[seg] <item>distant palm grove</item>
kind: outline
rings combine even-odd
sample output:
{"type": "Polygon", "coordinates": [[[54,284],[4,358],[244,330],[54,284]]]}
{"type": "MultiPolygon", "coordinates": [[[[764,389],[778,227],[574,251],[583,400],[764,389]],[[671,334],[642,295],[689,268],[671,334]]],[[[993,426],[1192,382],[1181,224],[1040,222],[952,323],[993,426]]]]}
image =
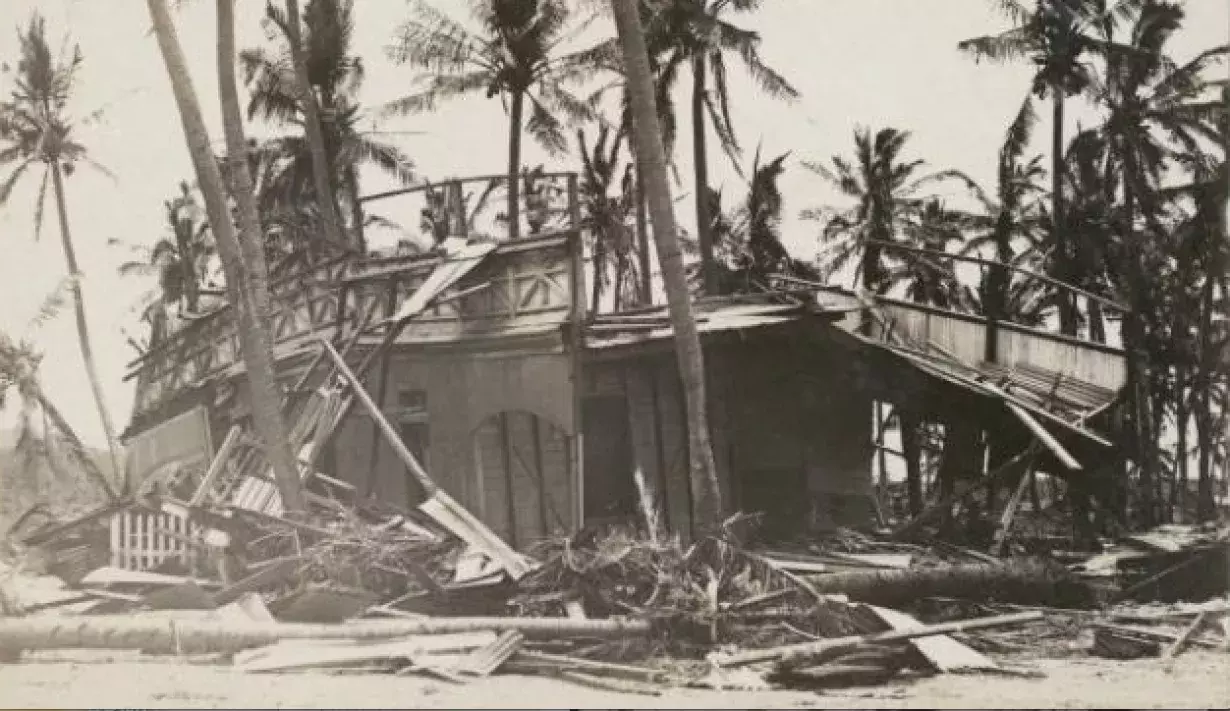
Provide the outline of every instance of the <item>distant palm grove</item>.
{"type": "MultiPolygon", "coordinates": [[[[676,175],[679,209],[695,217],[695,232],[680,235],[695,296],[767,291],[782,283],[832,284],[1030,326],[1125,349],[1128,367],[1124,414],[1134,521],[1140,524],[1211,518],[1227,475],[1228,382],[1227,145],[1230,140],[1228,46],[1212,47],[1181,63],[1168,47],[1185,22],[1184,3],[1161,0],[989,0],[1003,24],[951,48],[995,73],[1001,63],[1028,66],[1033,75],[1004,134],[990,185],[913,152],[910,126],[850,126],[850,149],[842,155],[763,155],[747,148],[764,126],[736,126],[730,107],[743,101],[779,102],[784,112],[799,95],[787,66],[769,66],[751,22],[764,0],[639,0],[663,144],[670,158],[679,132],[691,132],[690,175],[676,175]],[[809,204],[800,214],[814,249],[791,254],[784,241],[780,175],[802,169],[837,196],[832,204],[809,204]],[[719,193],[708,176],[712,160],[730,160],[744,187],[719,193]],[[728,75],[737,68],[753,77],[756,95],[732,93],[728,75]],[[1098,119],[1071,132],[1066,117],[1078,110],[1098,119]]],[[[220,56],[229,51],[243,102],[222,85],[225,141],[208,142],[172,25],[176,3],[147,0],[197,173],[166,192],[164,235],[142,235],[121,271],[154,284],[138,310],[147,330],[132,346],[144,351],[189,320],[227,301],[261,312],[267,281],[340,256],[368,254],[372,230],[395,231],[402,253],[433,250],[432,224],[402,225],[365,209],[363,175],[381,174],[396,188],[457,177],[420,175],[410,150],[374,127],[392,117],[415,117],[465,95],[484,97],[507,113],[506,155],[493,157],[493,171],[505,176],[507,202],[467,195],[466,210],[504,211],[502,240],[523,236],[520,211],[543,169],[577,171],[589,270],[586,304],[593,311],[635,308],[656,298],[655,271],[623,54],[610,26],[608,2],[591,0],[411,0],[384,47],[356,47],[353,29],[366,4],[335,0],[270,0],[260,19],[267,41],[241,48],[220,28],[220,56]],[[388,61],[405,73],[405,95],[384,105],[361,105],[366,65],[388,61]],[[526,165],[523,139],[546,149],[551,166],[526,165]]],[[[53,208],[65,258],[65,287],[48,301],[48,319],[66,295],[73,303],[83,361],[111,450],[109,472],[87,453],[66,417],[46,397],[38,380],[39,348],[29,340],[0,334],[0,398],[22,411],[20,444],[33,457],[69,457],[110,497],[124,490],[114,428],[98,382],[67,212],[75,170],[105,170],[77,140],[77,70],[90,56],[53,36],[36,13],[5,48],[0,109],[0,207],[33,212],[37,226],[53,208]],[[15,204],[14,186],[37,184],[36,204],[15,204]]],[[[256,406],[256,427],[268,441],[278,441],[276,412],[256,406]]],[[[270,365],[249,366],[254,387],[273,382],[270,365]]],[[[271,457],[280,476],[293,476],[289,450],[271,457]]],[[[253,326],[243,348],[261,349],[260,328],[253,326]]],[[[219,0],[221,18],[233,11],[234,0],[219,0]]],[[[809,73],[844,69],[806,66],[809,73]]]]}

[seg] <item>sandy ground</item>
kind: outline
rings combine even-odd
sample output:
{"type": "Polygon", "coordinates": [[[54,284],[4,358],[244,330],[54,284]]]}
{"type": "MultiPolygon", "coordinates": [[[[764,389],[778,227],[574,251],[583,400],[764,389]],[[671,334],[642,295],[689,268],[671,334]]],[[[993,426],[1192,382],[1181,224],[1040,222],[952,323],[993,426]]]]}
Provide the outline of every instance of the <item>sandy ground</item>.
{"type": "Polygon", "coordinates": [[[900,680],[870,688],[806,692],[790,691],[722,692],[684,689],[668,690],[658,696],[613,693],[537,677],[495,676],[462,686],[423,677],[378,675],[343,676],[312,672],[269,675],[246,674],[224,666],[173,662],[118,653],[84,661],[80,653],[32,654],[20,663],[0,665],[0,708],[126,708],[199,707],[212,708],[374,708],[562,708],[879,708],[1224,708],[1230,705],[1230,657],[1224,653],[1191,650],[1169,664],[1158,659],[1124,662],[1089,658],[1033,661],[1028,665],[1046,678],[992,675],[943,675],[900,680]]]}

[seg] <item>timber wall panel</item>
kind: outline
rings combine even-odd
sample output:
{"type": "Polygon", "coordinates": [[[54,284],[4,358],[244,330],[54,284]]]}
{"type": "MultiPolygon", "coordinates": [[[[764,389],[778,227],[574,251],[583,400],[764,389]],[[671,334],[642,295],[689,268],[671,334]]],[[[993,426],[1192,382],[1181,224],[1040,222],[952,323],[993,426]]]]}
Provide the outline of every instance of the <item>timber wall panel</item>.
{"type": "MultiPolygon", "coordinates": [[[[664,478],[661,460],[661,446],[659,440],[655,398],[651,370],[636,363],[628,363],[624,370],[630,445],[632,449],[632,460],[634,471],[639,470],[653,500],[661,515],[665,515],[664,478]]],[[[592,475],[587,471],[587,477],[592,475]]]]}
{"type": "Polygon", "coordinates": [[[665,494],[665,511],[668,523],[674,531],[690,536],[692,528],[688,441],[684,399],[677,369],[673,367],[674,360],[658,360],[651,366],[656,385],[656,414],[663,466],[661,475],[662,489],[665,494]]]}

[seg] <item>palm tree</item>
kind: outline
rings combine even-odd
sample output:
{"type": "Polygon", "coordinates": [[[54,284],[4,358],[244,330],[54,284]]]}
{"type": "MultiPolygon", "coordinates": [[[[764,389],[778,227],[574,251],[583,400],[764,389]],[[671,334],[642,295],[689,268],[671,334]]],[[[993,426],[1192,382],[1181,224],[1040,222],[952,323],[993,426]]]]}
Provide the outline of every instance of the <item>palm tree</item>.
{"type": "Polygon", "coordinates": [[[711,122],[721,147],[734,159],[738,157],[739,147],[729,109],[730,104],[726,62],[729,55],[736,54],[763,92],[771,98],[789,100],[798,97],[797,89],[761,59],[759,33],[739,27],[726,19],[731,13],[750,13],[761,8],[762,0],[663,0],[659,2],[645,2],[643,11],[649,15],[646,27],[650,51],[660,65],[660,82],[673,81],[682,65],[690,67],[692,79],[691,109],[697,226],[706,293],[716,293],[718,274],[712,235],[712,217],[710,213],[706,122],[711,122]]]}
{"type": "Polygon", "coordinates": [[[722,520],[723,507],[708,425],[703,356],[691,301],[671,203],[666,154],[658,121],[649,56],[635,0],[611,0],[626,71],[632,109],[637,158],[644,176],[656,244],[675,340],[678,365],[686,406],[690,479],[694,521],[702,534],[718,533],[722,520]]]}
{"type": "MultiPolygon", "coordinates": [[[[1042,229],[1048,222],[1042,201],[1047,192],[1041,183],[1046,174],[1040,155],[1027,160],[1023,157],[1030,140],[1036,120],[1031,98],[1026,98],[1009,128],[999,153],[995,191],[993,195],[966,176],[962,176],[979,204],[981,212],[970,217],[967,224],[974,233],[965,244],[963,253],[990,251],[989,258],[1000,264],[1020,267],[1039,262],[1042,229]]],[[[1014,272],[993,265],[984,272],[975,304],[978,312],[992,320],[1007,320],[1030,325],[1039,325],[1043,320],[1046,292],[1036,280],[1014,278],[1014,272]]],[[[988,339],[988,359],[993,359],[993,339],[988,339]]]]}
{"type": "Polygon", "coordinates": [[[264,317],[269,311],[267,273],[255,205],[245,158],[247,152],[242,136],[241,117],[234,74],[233,7],[230,0],[218,1],[218,59],[221,101],[227,132],[228,159],[243,228],[242,243],[232,223],[222,171],[211,147],[210,137],[165,0],[147,0],[155,36],[165,65],[224,270],[229,299],[236,315],[240,348],[246,369],[255,426],[265,445],[287,511],[302,511],[302,500],[297,467],[290,452],[280,408],[281,396],[274,374],[271,344],[264,317]]]}
{"type": "Polygon", "coordinates": [[[903,162],[900,157],[911,133],[883,127],[873,135],[869,128],[857,128],[854,133],[855,155],[853,162],[841,156],[831,157],[831,167],[815,162],[803,162],[804,167],[828,181],[843,195],[854,200],[856,204],[847,209],[814,208],[803,211],[802,218],[823,223],[821,241],[826,244],[819,261],[826,277],[846,266],[850,259],[861,252],[856,272],[866,290],[883,295],[892,285],[892,271],[886,261],[884,243],[900,242],[915,230],[918,213],[925,201],[920,192],[925,186],[956,176],[951,170],[919,175],[926,162],[920,159],[903,162]]]}
{"type": "Polygon", "coordinates": [[[1144,0],[1133,21],[1127,46],[1111,45],[1107,53],[1106,79],[1091,86],[1091,93],[1108,112],[1101,130],[1108,147],[1111,167],[1120,177],[1121,193],[1119,232],[1123,235],[1116,272],[1131,309],[1123,321],[1123,341],[1129,357],[1128,375],[1141,488],[1150,494],[1143,513],[1144,523],[1153,523],[1161,515],[1151,494],[1158,483],[1160,452],[1158,445],[1161,382],[1169,373],[1159,350],[1169,347],[1156,339],[1159,328],[1169,325],[1162,280],[1153,278],[1167,267],[1171,258],[1165,251],[1170,230],[1163,222],[1163,192],[1159,189],[1172,160],[1201,155],[1202,142],[1220,145],[1224,138],[1217,125],[1226,107],[1220,102],[1202,101],[1210,85],[1203,73],[1214,63],[1227,57],[1226,45],[1204,51],[1185,64],[1177,65],[1167,57],[1166,44],[1181,26],[1184,15],[1181,5],[1157,0],[1144,0]]]}
{"type": "Polygon", "coordinates": [[[613,310],[618,311],[631,294],[626,293],[627,289],[636,290],[637,264],[631,258],[635,246],[629,222],[636,207],[635,168],[621,160],[621,152],[626,134],[623,130],[613,130],[603,122],[591,147],[588,143],[583,129],[578,129],[577,136],[582,162],[579,190],[583,228],[589,237],[593,267],[592,312],[598,312],[604,289],[610,284],[614,296],[613,310]]]}
{"type": "MultiPolygon", "coordinates": [[[[1050,97],[1052,104],[1052,242],[1056,247],[1057,279],[1069,282],[1078,276],[1072,272],[1072,249],[1065,235],[1065,219],[1062,184],[1064,148],[1065,99],[1085,90],[1093,79],[1094,70],[1085,57],[1109,50],[1107,42],[1094,36],[1090,32],[1106,30],[1140,0],[1039,0],[1033,9],[1027,7],[1019,0],[995,0],[995,5],[1015,26],[1000,34],[974,38],[960,42],[957,48],[969,53],[977,60],[1006,61],[1028,58],[1038,69],[1031,82],[1031,92],[1039,98],[1050,97]]],[[[1061,332],[1076,335],[1075,302],[1065,294],[1060,301],[1061,332]]]]}
{"type": "Polygon", "coordinates": [[[721,209],[721,193],[710,190],[713,219],[714,248],[718,262],[720,292],[725,293],[737,292],[754,293],[767,289],[774,275],[783,275],[818,281],[820,274],[809,264],[791,257],[782,243],[780,230],[783,199],[777,183],[784,170],[785,161],[789,154],[782,154],[762,164],[758,150],[753,160],[747,196],[742,203],[728,213],[721,209]]]}
{"type": "Polygon", "coordinates": [[[309,202],[316,205],[321,222],[328,224],[330,208],[336,216],[341,200],[349,214],[349,231],[355,236],[355,245],[338,244],[364,250],[362,230],[366,223],[360,202],[359,166],[372,164],[403,185],[415,181],[412,161],[398,148],[379,139],[376,133],[359,129],[364,116],[356,100],[365,76],[361,59],[350,54],[354,26],[352,0],[309,0],[301,23],[292,23],[290,15],[297,15],[297,2],[290,0],[286,14],[272,4],[267,5],[265,21],[270,41],[284,44],[276,53],[259,47],[240,52],[240,66],[250,91],[247,114],[283,126],[304,126],[304,135],[280,137],[266,142],[257,149],[270,171],[257,193],[262,197],[262,216],[281,215],[309,202]],[[325,181],[330,199],[315,199],[321,188],[317,183],[314,140],[309,129],[315,114],[321,137],[325,181]],[[297,41],[301,47],[302,60],[313,100],[304,102],[295,70],[296,54],[291,49],[297,41]]]}
{"type": "Polygon", "coordinates": [[[156,276],[158,281],[158,300],[166,305],[179,304],[189,313],[199,313],[201,289],[207,285],[210,261],[216,253],[208,224],[204,219],[204,213],[187,181],[181,181],[178,194],[173,198],[163,202],[169,236],[165,236],[150,246],[140,246],[141,259],[126,261],[119,266],[121,276],[156,276]]]}
{"type": "Polygon", "coordinates": [[[525,130],[552,155],[563,154],[567,148],[563,120],[577,123],[594,117],[592,103],[580,99],[572,90],[591,78],[610,61],[602,59],[610,52],[602,47],[562,54],[556,50],[577,33],[569,28],[571,11],[566,0],[477,0],[471,5],[483,29],[478,35],[421,0],[413,1],[413,18],[399,29],[389,53],[393,62],[425,71],[419,78],[420,90],[386,105],[384,113],[403,115],[433,110],[442,101],[477,93],[507,101],[510,118],[508,165],[508,219],[510,239],[520,236],[520,176],[522,171],[521,138],[525,130]],[[529,117],[525,119],[526,101],[529,105],[529,117]]]}
{"type": "Polygon", "coordinates": [[[118,476],[121,472],[114,425],[106,404],[93,353],[84,301],[80,285],[81,272],[77,260],[68,220],[65,176],[71,176],[79,163],[108,172],[89,157],[87,149],[73,137],[73,120],[67,109],[76,85],[77,73],[83,61],[79,48],[74,46],[71,53],[54,56],[47,42],[44,19],[37,12],[32,15],[25,32],[19,32],[19,57],[15,85],[8,101],[0,102],[0,141],[7,145],[0,151],[0,167],[9,168],[9,173],[0,183],[0,205],[6,204],[15,185],[28,170],[42,164],[43,173],[35,206],[35,237],[40,229],[49,179],[52,188],[67,271],[71,281],[78,341],[95,403],[107,441],[113,471],[118,476]]]}
{"type": "MultiPolygon", "coordinates": [[[[19,402],[17,409],[18,423],[17,453],[25,468],[23,475],[37,476],[36,462],[42,459],[55,470],[57,462],[53,449],[58,444],[73,465],[102,491],[111,502],[118,498],[113,482],[97,466],[82,441],[64,415],[50,399],[43,388],[38,371],[43,356],[26,337],[16,342],[7,334],[0,332],[0,409],[5,408],[15,395],[19,402]],[[41,420],[41,429],[35,423],[41,420]]],[[[56,316],[63,304],[64,292],[70,290],[71,279],[66,279],[64,284],[45,299],[34,319],[29,323],[28,330],[34,330],[56,316]]],[[[7,493],[17,491],[16,482],[9,482],[2,487],[7,493]]]]}

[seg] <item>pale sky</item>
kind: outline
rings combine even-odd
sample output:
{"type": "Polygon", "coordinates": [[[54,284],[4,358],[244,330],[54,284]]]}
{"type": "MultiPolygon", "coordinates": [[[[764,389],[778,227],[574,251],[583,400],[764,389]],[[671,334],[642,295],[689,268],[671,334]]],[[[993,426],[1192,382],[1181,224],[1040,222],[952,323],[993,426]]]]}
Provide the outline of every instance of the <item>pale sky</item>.
{"type": "MultiPolygon", "coordinates": [[[[758,15],[736,20],[762,34],[764,57],[799,89],[803,98],[789,106],[759,96],[735,60],[731,62],[734,121],[750,162],[758,141],[766,158],[790,151],[793,159],[819,160],[851,152],[856,124],[912,130],[908,156],[924,158],[932,168],[960,168],[989,186],[1003,132],[1028,89],[1029,67],[976,64],[956,50],[958,40],[1006,28],[988,0],[770,0],[758,15]]],[[[70,224],[83,271],[89,321],[110,410],[120,430],[127,424],[132,401],[132,384],[122,382],[126,364],[137,354],[125,342],[123,331],[141,332],[131,308],[150,284],[115,273],[128,254],[106,244],[111,237],[147,245],[160,237],[164,230],[163,201],[174,193],[180,180],[194,177],[170,87],[142,0],[0,0],[0,60],[16,64],[15,28],[37,7],[47,18],[53,42],[69,32],[85,54],[74,112],[82,116],[106,105],[103,121],[77,136],[116,177],[115,181],[82,168],[67,183],[70,224]]],[[[499,101],[478,98],[446,106],[435,115],[384,122],[379,126],[415,160],[422,176],[436,177],[499,173],[505,169],[507,126],[499,101]]],[[[6,247],[0,263],[0,328],[16,337],[66,272],[53,210],[49,209],[40,242],[32,241],[37,178],[27,180],[0,211],[0,236],[6,247]]],[[[33,336],[46,354],[41,372],[46,388],[85,440],[96,445],[103,440],[82,364],[69,309],[33,336]]],[[[370,107],[407,93],[413,74],[388,62],[382,50],[407,9],[400,0],[357,0],[355,50],[366,62],[367,80],[361,99],[370,107]]],[[[185,0],[175,18],[215,144],[221,146],[214,50],[214,4],[208,0],[185,0]]],[[[794,219],[800,209],[835,199],[820,179],[793,164],[780,181],[786,201],[786,243],[800,256],[810,256],[816,248],[816,226],[794,219]]],[[[1171,47],[1180,61],[1228,39],[1230,4],[1223,0],[1187,0],[1188,20],[1171,47]]],[[[240,49],[262,43],[262,0],[239,0],[237,30],[240,49]]],[[[711,178],[732,201],[744,191],[711,139],[711,178]]],[[[681,115],[676,159],[684,181],[680,190],[692,193],[689,120],[681,115]]],[[[1035,150],[1046,151],[1050,127],[1046,107],[1040,107],[1035,150]]],[[[435,5],[460,19],[467,18],[464,0],[435,0],[435,5]]],[[[679,220],[690,227],[695,222],[690,200],[678,203],[679,220]]],[[[544,162],[544,155],[527,139],[526,164],[544,162]]],[[[364,184],[368,193],[393,187],[373,175],[364,184]]],[[[576,159],[547,165],[558,170],[576,170],[576,159]]],[[[689,92],[691,80],[684,74],[679,90],[689,92]]],[[[7,95],[9,79],[0,76],[0,87],[7,95]]],[[[1073,125],[1083,117],[1072,111],[1073,125]]],[[[686,111],[686,93],[678,103],[686,111]]]]}

